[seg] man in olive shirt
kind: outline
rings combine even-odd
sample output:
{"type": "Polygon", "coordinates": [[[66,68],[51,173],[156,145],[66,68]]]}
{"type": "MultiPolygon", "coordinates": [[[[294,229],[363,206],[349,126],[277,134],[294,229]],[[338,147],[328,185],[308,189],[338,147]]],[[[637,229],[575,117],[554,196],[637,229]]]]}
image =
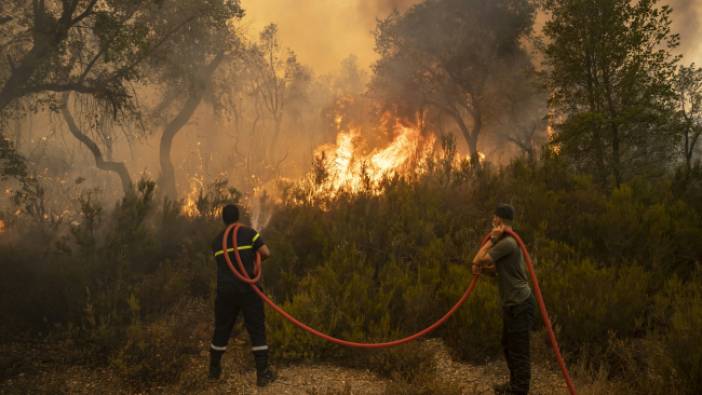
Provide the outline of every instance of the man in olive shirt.
{"type": "Polygon", "coordinates": [[[492,221],[493,228],[490,239],[479,251],[473,260],[473,273],[477,274],[482,272],[497,273],[499,293],[503,310],[503,321],[502,344],[504,353],[510,373],[510,383],[494,386],[496,394],[527,394],[529,390],[531,370],[530,365],[530,345],[529,332],[533,322],[535,311],[535,302],[528,282],[525,264],[521,251],[516,241],[504,231],[511,228],[514,215],[514,210],[510,205],[502,204],[496,208],[492,221]]]}

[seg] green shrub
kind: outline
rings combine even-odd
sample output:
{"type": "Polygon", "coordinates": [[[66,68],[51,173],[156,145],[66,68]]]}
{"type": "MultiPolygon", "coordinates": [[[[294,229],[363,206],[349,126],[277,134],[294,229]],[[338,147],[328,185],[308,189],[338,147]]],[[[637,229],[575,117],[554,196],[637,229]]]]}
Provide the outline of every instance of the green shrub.
{"type": "MultiPolygon", "coordinates": [[[[497,355],[501,349],[500,341],[502,332],[501,306],[496,285],[488,276],[482,276],[474,292],[467,301],[447,323],[443,338],[458,357],[472,361],[483,361],[487,358],[497,355]]],[[[464,291],[471,276],[470,270],[467,266],[454,268],[449,278],[453,279],[450,286],[455,295],[459,295],[464,291]]]]}
{"type": "Polygon", "coordinates": [[[609,333],[613,333],[619,337],[629,337],[641,333],[646,323],[646,315],[650,302],[647,292],[650,279],[650,275],[639,266],[599,267],[587,260],[582,261],[554,263],[547,261],[542,261],[538,269],[538,274],[542,291],[553,325],[557,328],[559,340],[565,349],[576,351],[583,345],[606,345],[609,333]]]}
{"type": "MultiPolygon", "coordinates": [[[[494,204],[506,200],[517,207],[516,228],[527,243],[535,260],[544,295],[565,354],[583,359],[590,370],[617,380],[639,380],[634,389],[668,388],[679,393],[700,393],[700,346],[696,333],[702,325],[702,293],[696,265],[702,255],[699,203],[684,194],[676,196],[666,190],[670,180],[655,182],[636,180],[610,192],[600,190],[588,176],[570,174],[557,157],[534,163],[517,161],[500,171],[488,167],[483,171],[438,169],[407,179],[396,177],[384,181],[382,195],[371,191],[320,198],[303,190],[291,190],[262,234],[274,255],[265,264],[264,287],[285,309],[312,326],[338,337],[361,341],[384,341],[410,335],[440,318],[462,294],[471,279],[469,261],[481,236],[487,231],[494,204]]],[[[193,351],[188,326],[211,322],[211,305],[200,308],[207,316],[176,311],[185,301],[211,299],[216,268],[209,252],[211,239],[223,227],[214,216],[215,205],[239,195],[218,183],[196,203],[204,215],[193,218],[182,217],[175,202],[156,203],[151,182],[142,182],[135,193],[107,211],[88,193],[80,201],[80,216],[74,224],[43,224],[19,219],[12,238],[0,237],[0,312],[11,319],[0,322],[3,341],[17,340],[18,333],[30,337],[50,332],[80,339],[86,353],[109,362],[129,380],[170,380],[182,368],[185,356],[193,351]]],[[[431,358],[413,344],[387,351],[352,350],[327,343],[303,332],[269,311],[267,318],[270,341],[279,360],[318,359],[366,367],[396,380],[387,391],[452,392],[424,376],[421,383],[412,378],[427,370],[431,358]]],[[[495,282],[484,276],[468,302],[433,336],[442,338],[457,357],[477,361],[500,355],[501,310],[495,282]]]]}
{"type": "Polygon", "coordinates": [[[665,349],[666,356],[663,362],[671,362],[662,366],[668,366],[669,387],[678,388],[681,393],[696,394],[702,392],[702,338],[699,333],[702,326],[702,271],[699,270],[685,283],[674,277],[668,281],[662,293],[655,297],[655,317],[660,322],[666,322],[657,335],[665,349]]]}

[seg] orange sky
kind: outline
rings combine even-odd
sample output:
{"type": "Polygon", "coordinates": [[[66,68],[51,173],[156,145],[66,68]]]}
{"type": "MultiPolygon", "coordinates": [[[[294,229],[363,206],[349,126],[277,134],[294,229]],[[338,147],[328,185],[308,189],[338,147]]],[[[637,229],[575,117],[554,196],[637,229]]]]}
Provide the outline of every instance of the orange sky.
{"type": "MultiPolygon", "coordinates": [[[[362,65],[369,66],[375,59],[373,33],[375,19],[387,16],[395,6],[403,10],[420,0],[242,0],[242,4],[246,11],[245,25],[254,38],[263,26],[271,22],[278,24],[283,45],[291,48],[296,52],[303,63],[309,65],[318,73],[326,73],[335,71],[342,59],[353,53],[358,57],[362,65]]],[[[702,33],[697,26],[690,28],[690,22],[702,17],[702,7],[699,3],[696,11],[684,10],[684,7],[692,8],[693,0],[666,0],[672,3],[676,11],[673,16],[677,31],[682,31],[683,49],[686,53],[685,63],[695,62],[702,65],[702,41],[698,39],[702,33]],[[690,14],[697,12],[697,18],[690,14]]]]}
{"type": "Polygon", "coordinates": [[[340,62],[350,54],[355,54],[362,65],[368,66],[375,60],[373,32],[376,17],[386,17],[395,6],[403,9],[419,0],[241,0],[246,12],[245,24],[252,33],[260,31],[262,27],[271,22],[278,23],[282,45],[293,49],[298,55],[300,60],[319,73],[331,72],[337,69],[340,62]]]}

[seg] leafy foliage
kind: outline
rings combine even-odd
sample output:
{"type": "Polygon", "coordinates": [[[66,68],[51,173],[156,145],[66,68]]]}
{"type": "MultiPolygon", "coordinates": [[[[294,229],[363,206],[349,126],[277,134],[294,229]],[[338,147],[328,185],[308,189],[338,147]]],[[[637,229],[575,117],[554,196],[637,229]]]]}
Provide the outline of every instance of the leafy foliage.
{"type": "MultiPolygon", "coordinates": [[[[594,187],[591,178],[565,174],[557,157],[538,162],[517,161],[498,173],[487,167],[480,173],[437,166],[430,173],[409,179],[395,178],[384,181],[382,194],[340,194],[325,200],[280,206],[263,234],[274,255],[265,265],[264,289],[288,311],[311,325],[339,337],[363,341],[383,341],[413,333],[439,318],[460,297],[471,277],[467,262],[488,225],[489,214],[497,201],[511,201],[518,209],[517,230],[531,247],[546,300],[567,356],[587,359],[594,370],[611,365],[613,378],[626,380],[655,365],[649,387],[671,383],[682,393],[696,393],[700,374],[695,357],[702,351],[694,331],[699,325],[700,230],[697,210],[687,201],[642,181],[626,184],[609,194],[594,187]]],[[[144,380],[171,381],[184,367],[184,357],[195,354],[197,337],[206,337],[211,320],[202,306],[212,295],[214,269],[208,252],[210,239],[221,227],[210,215],[190,219],[180,215],[169,202],[161,206],[153,201],[153,183],[143,181],[135,194],[108,211],[98,206],[89,193],[81,201],[84,219],[67,232],[47,233],[41,228],[27,226],[16,242],[0,244],[3,257],[0,311],[14,319],[2,323],[3,340],[50,330],[56,336],[80,336],[85,354],[112,365],[122,376],[138,384],[144,380]]],[[[351,350],[326,343],[298,330],[273,313],[268,315],[268,335],[277,360],[323,359],[353,366],[366,366],[383,375],[397,377],[400,388],[419,372],[428,369],[430,356],[412,345],[394,350],[370,352],[351,350]]],[[[473,361],[498,356],[501,318],[495,283],[485,277],[468,303],[432,336],[442,338],[456,356],[473,361]]]]}
{"type": "Polygon", "coordinates": [[[657,0],[632,1],[628,0],[610,0],[595,2],[583,0],[546,0],[543,7],[551,17],[545,25],[544,33],[548,39],[544,52],[549,67],[547,80],[552,94],[552,103],[558,111],[558,132],[556,140],[562,151],[577,168],[594,175],[599,184],[619,186],[622,182],[642,174],[651,175],[668,163],[677,141],[677,133],[671,124],[672,112],[670,105],[673,94],[673,82],[679,58],[671,53],[679,43],[679,36],[671,31],[671,7],[661,6],[657,0]]]}

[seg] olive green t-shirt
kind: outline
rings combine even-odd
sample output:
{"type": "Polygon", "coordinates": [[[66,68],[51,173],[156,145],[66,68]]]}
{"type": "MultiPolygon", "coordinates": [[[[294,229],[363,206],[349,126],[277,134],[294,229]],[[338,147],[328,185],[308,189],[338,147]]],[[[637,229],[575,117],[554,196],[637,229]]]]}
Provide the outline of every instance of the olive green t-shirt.
{"type": "Polygon", "coordinates": [[[522,303],[530,296],[531,292],[528,282],[525,264],[521,251],[516,241],[511,236],[505,236],[490,248],[488,254],[495,264],[498,278],[498,285],[500,296],[503,306],[511,306],[522,303]]]}

